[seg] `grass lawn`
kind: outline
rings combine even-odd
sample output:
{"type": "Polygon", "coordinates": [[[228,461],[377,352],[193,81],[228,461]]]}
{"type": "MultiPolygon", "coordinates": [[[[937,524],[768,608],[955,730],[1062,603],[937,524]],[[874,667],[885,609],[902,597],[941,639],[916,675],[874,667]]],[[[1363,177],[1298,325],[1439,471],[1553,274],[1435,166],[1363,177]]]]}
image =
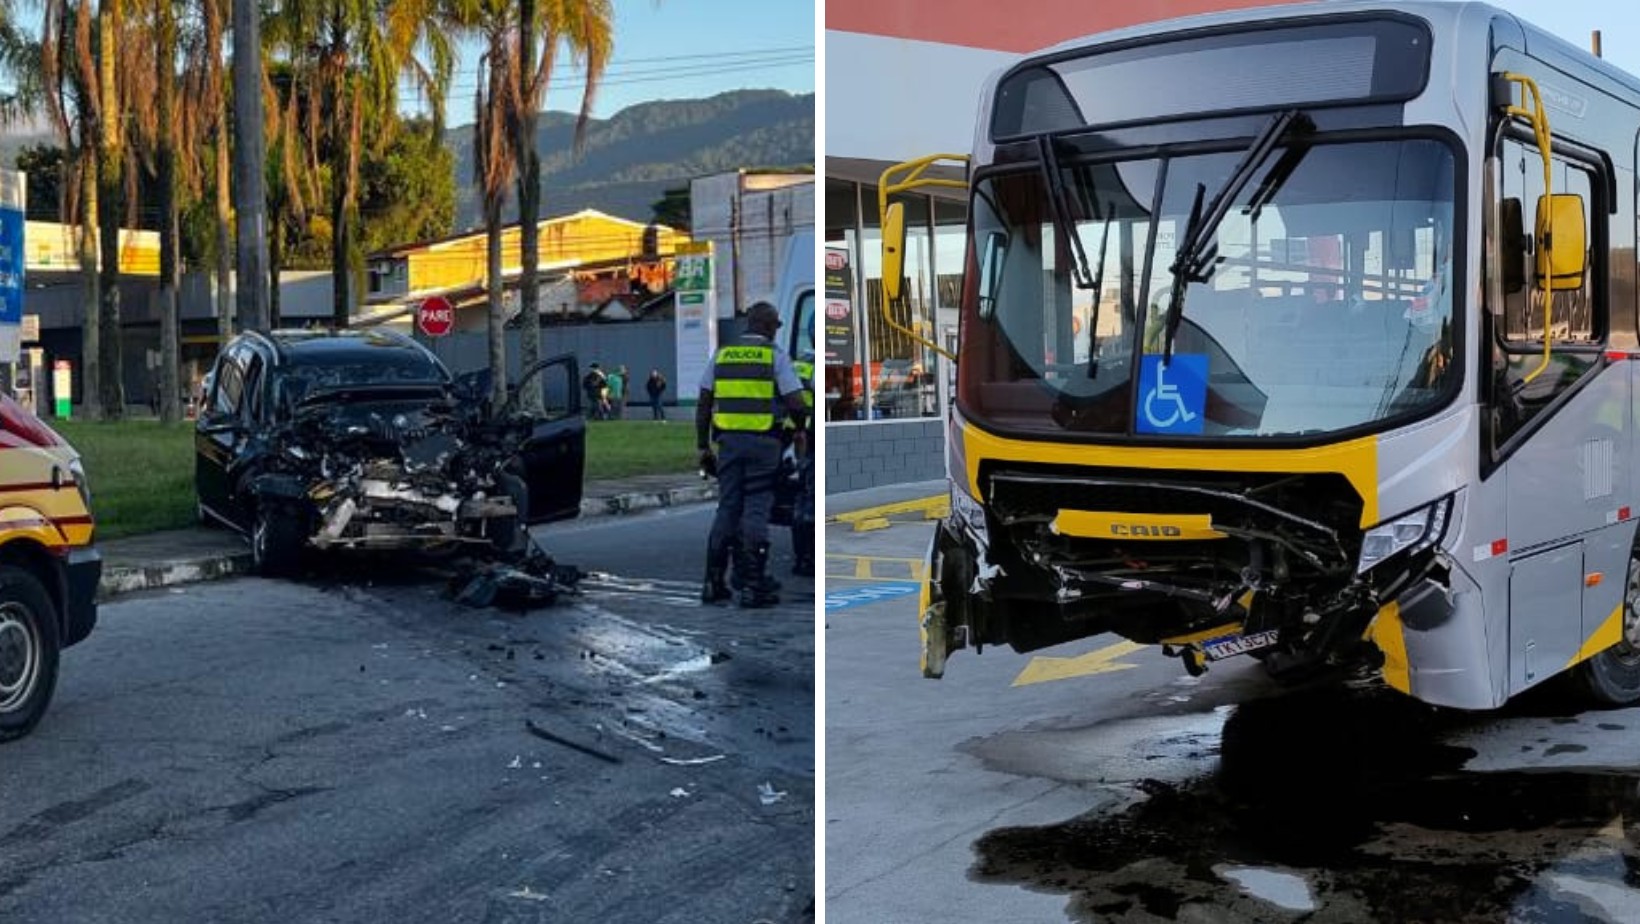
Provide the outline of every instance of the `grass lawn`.
{"type": "MultiPolygon", "coordinates": [[[[193,423],[166,426],[152,421],[127,421],[115,424],[74,421],[49,421],[82,455],[91,489],[99,537],[103,539],[189,526],[195,523],[193,423]]],[[[644,474],[687,473],[696,469],[693,423],[625,420],[621,421],[588,421],[586,477],[588,481],[644,474]]]]}
{"type": "Polygon", "coordinates": [[[663,423],[650,420],[621,420],[603,421],[587,420],[587,461],[585,478],[589,481],[638,475],[694,472],[698,466],[698,454],[695,449],[695,431],[693,422],[675,421],[663,423]]]}
{"type": "Polygon", "coordinates": [[[68,421],[47,421],[81,453],[91,489],[98,538],[102,539],[188,526],[195,522],[193,474],[193,428],[191,423],[167,426],[151,421],[128,421],[115,424],[68,421]]]}

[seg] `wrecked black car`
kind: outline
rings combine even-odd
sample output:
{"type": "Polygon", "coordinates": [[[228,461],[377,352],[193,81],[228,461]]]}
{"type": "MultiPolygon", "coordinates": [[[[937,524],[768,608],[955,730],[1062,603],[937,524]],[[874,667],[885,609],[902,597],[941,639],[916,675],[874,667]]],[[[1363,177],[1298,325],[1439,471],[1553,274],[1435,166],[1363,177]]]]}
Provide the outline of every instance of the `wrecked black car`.
{"type": "Polygon", "coordinates": [[[406,336],[387,331],[343,332],[280,331],[240,335],[219,355],[196,427],[196,493],[201,521],[222,523],[248,536],[257,573],[290,573],[308,550],[376,551],[520,556],[528,545],[525,527],[577,516],[581,500],[585,436],[574,357],[556,357],[527,370],[503,407],[490,407],[486,374],[453,377],[430,351],[406,336]],[[547,410],[544,414],[523,414],[518,397],[522,389],[541,389],[547,410]]]}

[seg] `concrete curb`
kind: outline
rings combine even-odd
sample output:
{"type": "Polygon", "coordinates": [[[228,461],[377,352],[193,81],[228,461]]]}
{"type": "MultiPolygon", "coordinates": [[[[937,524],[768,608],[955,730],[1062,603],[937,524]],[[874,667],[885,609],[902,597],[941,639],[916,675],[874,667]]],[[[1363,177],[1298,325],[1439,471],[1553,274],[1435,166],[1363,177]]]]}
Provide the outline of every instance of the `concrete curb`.
{"type": "MultiPolygon", "coordinates": [[[[237,550],[141,565],[105,566],[99,583],[98,600],[103,601],[122,595],[182,585],[222,579],[250,572],[251,556],[248,549],[237,550]]],[[[654,491],[634,492],[583,500],[579,517],[585,519],[624,515],[643,511],[711,501],[717,497],[716,482],[711,482],[654,491]]]]}
{"type": "Polygon", "coordinates": [[[101,602],[124,594],[220,579],[249,572],[252,556],[245,550],[137,566],[105,566],[99,583],[98,598],[101,602]]]}
{"type": "Polygon", "coordinates": [[[583,500],[580,509],[580,518],[627,514],[636,512],[710,501],[717,497],[716,482],[704,482],[699,484],[654,491],[628,493],[583,500]]]}

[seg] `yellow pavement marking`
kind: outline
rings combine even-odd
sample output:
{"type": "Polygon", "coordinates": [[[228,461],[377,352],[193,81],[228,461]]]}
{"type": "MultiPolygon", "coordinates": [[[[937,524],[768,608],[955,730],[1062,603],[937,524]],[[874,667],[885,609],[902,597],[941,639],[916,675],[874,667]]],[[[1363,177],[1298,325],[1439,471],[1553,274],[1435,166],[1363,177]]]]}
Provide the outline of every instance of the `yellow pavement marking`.
{"type": "Polygon", "coordinates": [[[1116,660],[1150,646],[1124,641],[1082,655],[1068,658],[1045,656],[1033,657],[1010,686],[1016,687],[1136,668],[1138,664],[1122,663],[1116,660]]]}
{"type": "Polygon", "coordinates": [[[893,524],[889,517],[908,514],[920,514],[922,520],[937,520],[949,515],[949,495],[942,494],[933,496],[844,512],[829,516],[827,521],[851,525],[855,532],[883,529],[893,524]]]}
{"type": "Polygon", "coordinates": [[[925,575],[925,564],[922,559],[852,555],[827,553],[825,557],[828,562],[825,574],[828,579],[913,581],[922,581],[925,575]],[[837,562],[841,567],[832,564],[837,562]]]}

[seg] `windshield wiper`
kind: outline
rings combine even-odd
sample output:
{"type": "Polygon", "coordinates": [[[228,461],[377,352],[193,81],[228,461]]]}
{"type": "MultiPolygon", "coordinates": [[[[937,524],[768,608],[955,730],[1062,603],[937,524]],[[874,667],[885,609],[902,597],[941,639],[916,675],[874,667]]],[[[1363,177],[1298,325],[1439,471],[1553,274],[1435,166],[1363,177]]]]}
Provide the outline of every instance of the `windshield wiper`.
{"type": "Polygon", "coordinates": [[[1038,136],[1039,160],[1048,191],[1050,207],[1056,234],[1067,240],[1072,260],[1072,282],[1080,289],[1094,289],[1094,281],[1089,270],[1088,261],[1080,239],[1071,220],[1066,190],[1059,164],[1053,135],[1045,134],[1038,136]]]}
{"type": "MultiPolygon", "coordinates": [[[[1278,113],[1256,137],[1235,169],[1204,211],[1205,185],[1198,183],[1190,214],[1171,269],[1173,280],[1165,321],[1163,361],[1170,364],[1175,336],[1182,317],[1186,290],[1191,283],[1204,283],[1211,279],[1217,262],[1216,232],[1235,201],[1288,131],[1306,133],[1314,129],[1313,122],[1298,109],[1278,113]]],[[[1290,152],[1269,174],[1246,209],[1248,214],[1257,214],[1272,198],[1303,155],[1304,149],[1290,152]]]]}
{"type": "Polygon", "coordinates": [[[1103,217],[1104,224],[1097,260],[1097,267],[1090,287],[1094,294],[1090,313],[1089,328],[1088,375],[1090,379],[1097,377],[1099,355],[1098,325],[1101,311],[1103,290],[1102,284],[1106,263],[1106,256],[1111,227],[1115,223],[1116,213],[1114,201],[1109,205],[1109,215],[1099,216],[1096,203],[1096,217],[1103,217]]]}

